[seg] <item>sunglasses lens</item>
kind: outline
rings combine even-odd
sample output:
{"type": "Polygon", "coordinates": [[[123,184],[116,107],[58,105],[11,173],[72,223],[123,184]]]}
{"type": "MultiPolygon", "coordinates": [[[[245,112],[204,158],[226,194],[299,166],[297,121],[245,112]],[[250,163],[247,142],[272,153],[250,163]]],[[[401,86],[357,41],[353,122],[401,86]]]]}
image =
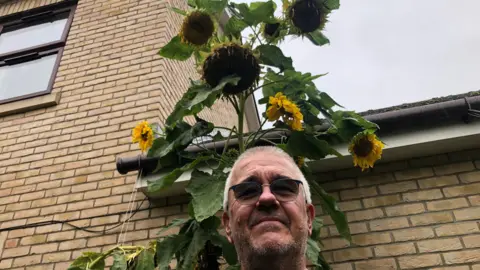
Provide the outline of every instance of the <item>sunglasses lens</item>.
{"type": "Polygon", "coordinates": [[[240,184],[235,187],[234,192],[235,197],[240,203],[244,204],[255,203],[260,195],[262,191],[262,186],[257,183],[253,182],[245,182],[240,184]]]}
{"type": "Polygon", "coordinates": [[[283,201],[283,202],[295,200],[298,194],[299,190],[299,185],[296,181],[288,179],[283,179],[279,180],[273,181],[270,187],[271,191],[276,197],[278,201],[283,201]]]}

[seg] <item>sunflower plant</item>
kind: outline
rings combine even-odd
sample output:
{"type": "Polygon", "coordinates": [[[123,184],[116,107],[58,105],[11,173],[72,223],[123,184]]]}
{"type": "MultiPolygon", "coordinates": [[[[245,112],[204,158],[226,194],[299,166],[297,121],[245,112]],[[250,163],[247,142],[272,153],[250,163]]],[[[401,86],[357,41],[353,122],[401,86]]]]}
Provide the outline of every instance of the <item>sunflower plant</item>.
{"type": "MultiPolygon", "coordinates": [[[[292,59],[284,54],[279,45],[291,37],[301,37],[319,47],[329,43],[328,38],[322,32],[330,13],[339,8],[339,0],[283,0],[281,16],[273,16],[277,5],[272,1],[261,1],[248,4],[231,2],[227,0],[188,0],[189,10],[171,9],[183,17],[183,23],[178,34],[159,50],[160,57],[183,61],[193,58],[199,74],[198,78],[192,78],[190,85],[163,124],[163,132],[156,132],[152,125],[144,121],[132,130],[132,142],[138,144],[143,153],[158,160],[156,172],[166,172],[156,179],[149,181],[148,186],[149,193],[166,190],[185,172],[192,172],[186,191],[192,198],[188,208],[189,218],[175,220],[161,231],[174,227],[179,227],[179,232],[156,240],[148,247],[119,246],[103,253],[86,252],[76,260],[69,269],[103,269],[105,258],[113,255],[114,261],[113,269],[170,269],[170,264],[176,259],[176,269],[239,269],[235,247],[221,234],[220,219],[215,215],[222,209],[223,193],[228,172],[236,158],[248,148],[261,144],[270,144],[282,149],[291,155],[307,177],[314,196],[318,197],[325,212],[331,216],[340,235],[350,241],[350,233],[345,214],[340,211],[335,199],[324,191],[318,183],[314,181],[306,161],[323,159],[328,156],[341,156],[332,146],[346,143],[353,158],[353,165],[365,170],[373,167],[375,162],[380,159],[384,145],[375,134],[379,127],[352,111],[345,110],[326,93],[318,90],[314,82],[326,74],[313,75],[295,70],[292,59]],[[237,118],[237,124],[229,127],[217,126],[199,117],[201,111],[212,106],[217,102],[228,102],[237,118]],[[257,91],[262,91],[264,97],[258,102],[264,105],[263,120],[259,129],[245,133],[244,122],[247,99],[257,91]],[[210,148],[198,141],[206,138],[223,146],[210,148]],[[264,129],[265,122],[271,122],[274,128],[264,129]],[[220,18],[227,16],[228,20],[222,24],[220,18]],[[196,152],[186,148],[196,146],[196,152]],[[271,134],[281,134],[277,138],[271,134]]],[[[312,235],[308,241],[307,258],[317,269],[331,269],[321,254],[320,230],[322,222],[316,218],[312,235]]]]}

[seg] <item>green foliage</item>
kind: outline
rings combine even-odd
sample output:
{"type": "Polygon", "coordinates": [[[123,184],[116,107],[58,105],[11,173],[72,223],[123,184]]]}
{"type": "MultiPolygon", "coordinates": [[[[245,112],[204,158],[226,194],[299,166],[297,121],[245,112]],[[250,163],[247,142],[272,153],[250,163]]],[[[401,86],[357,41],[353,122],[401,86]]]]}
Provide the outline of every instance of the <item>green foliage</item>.
{"type": "MultiPolygon", "coordinates": [[[[219,231],[220,220],[215,214],[222,209],[223,195],[227,175],[224,171],[232,166],[235,159],[249,146],[254,145],[270,131],[282,130],[287,135],[280,141],[267,141],[284,150],[295,158],[302,157],[312,160],[320,160],[330,155],[341,156],[333,147],[334,142],[348,142],[359,132],[373,133],[380,128],[354,112],[339,110],[340,106],[331,96],[317,88],[315,81],[327,74],[314,75],[295,70],[292,58],[285,54],[277,43],[285,41],[288,36],[300,36],[309,40],[315,45],[320,46],[331,43],[320,28],[307,34],[299,34],[285,13],[278,17],[273,16],[277,5],[272,0],[249,3],[233,3],[226,0],[187,0],[188,5],[193,9],[206,11],[217,23],[224,11],[228,10],[230,17],[227,22],[206,45],[199,48],[183,43],[178,34],[159,50],[159,56],[184,62],[193,55],[201,76],[205,59],[213,59],[219,56],[212,53],[212,49],[231,43],[236,43],[251,49],[263,69],[260,77],[252,87],[234,95],[223,94],[223,88],[227,85],[237,85],[242,78],[238,76],[226,76],[223,70],[218,70],[219,78],[223,78],[217,86],[212,88],[203,80],[193,80],[164,123],[162,135],[158,133],[146,156],[159,159],[154,173],[169,171],[162,176],[149,181],[148,190],[153,193],[162,190],[167,190],[183,174],[192,172],[186,191],[193,197],[188,206],[189,219],[177,219],[159,231],[159,235],[170,229],[179,227],[178,233],[159,239],[147,248],[136,246],[121,246],[102,253],[86,252],[72,263],[68,270],[104,269],[106,257],[113,256],[112,270],[135,269],[147,270],[152,269],[167,270],[172,260],[176,260],[178,269],[202,269],[205,256],[223,257],[231,270],[240,269],[235,248],[219,231]],[[246,100],[258,90],[262,90],[264,98],[259,101],[268,108],[269,98],[280,92],[293,104],[297,106],[296,113],[301,112],[303,119],[301,130],[294,130],[285,119],[295,113],[282,111],[284,117],[275,121],[273,130],[254,130],[245,142],[241,138],[246,138],[243,127],[246,100]],[[231,134],[227,137],[218,132],[212,135],[215,125],[198,117],[206,109],[220,101],[230,104],[237,115],[238,125],[218,128],[229,130],[231,134]],[[279,23],[274,39],[262,35],[266,23],[279,23]],[[205,136],[210,137],[213,145],[228,146],[223,149],[212,149],[200,142],[205,136]],[[193,152],[186,148],[195,144],[200,151],[193,152]],[[252,32],[248,37],[243,37],[247,29],[252,32]],[[194,117],[195,123],[189,122],[194,117]],[[208,174],[204,169],[211,169],[208,174]]],[[[323,190],[319,184],[311,178],[308,163],[300,167],[308,179],[313,195],[320,200],[323,209],[332,219],[341,236],[351,242],[350,232],[345,214],[341,212],[335,199],[323,190]]],[[[315,218],[312,233],[308,241],[306,257],[320,269],[331,269],[321,252],[320,230],[322,226],[321,219],[315,218]]],[[[340,7],[339,0],[316,0],[328,13],[340,7]]],[[[172,7],[171,11],[186,16],[188,12],[172,7]]],[[[284,4],[289,5],[294,1],[284,0],[284,4]]]]}
{"type": "Polygon", "coordinates": [[[217,170],[212,175],[195,169],[192,173],[189,185],[186,189],[187,192],[192,195],[192,201],[195,217],[196,220],[200,222],[209,217],[215,215],[216,212],[221,209],[223,200],[223,192],[225,185],[226,174],[217,170]]]}
{"type": "Polygon", "coordinates": [[[182,61],[189,59],[194,51],[194,48],[187,44],[181,41],[181,37],[177,35],[166,45],[160,49],[159,54],[160,56],[171,59],[182,61]]]}

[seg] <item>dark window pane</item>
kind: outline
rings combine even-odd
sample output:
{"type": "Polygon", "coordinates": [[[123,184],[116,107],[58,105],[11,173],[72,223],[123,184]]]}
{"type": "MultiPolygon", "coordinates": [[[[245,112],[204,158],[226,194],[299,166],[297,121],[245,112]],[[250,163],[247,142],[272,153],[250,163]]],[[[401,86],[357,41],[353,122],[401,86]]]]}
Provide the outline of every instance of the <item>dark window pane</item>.
{"type": "Polygon", "coordinates": [[[48,85],[56,59],[57,55],[54,54],[35,60],[14,65],[0,67],[0,100],[2,100],[47,90],[48,85]]]}
{"type": "Polygon", "coordinates": [[[6,32],[0,35],[0,54],[2,54],[27,48],[51,42],[60,40],[67,21],[67,19],[62,19],[56,21],[35,25],[29,27],[23,28],[9,32],[6,32]]]}

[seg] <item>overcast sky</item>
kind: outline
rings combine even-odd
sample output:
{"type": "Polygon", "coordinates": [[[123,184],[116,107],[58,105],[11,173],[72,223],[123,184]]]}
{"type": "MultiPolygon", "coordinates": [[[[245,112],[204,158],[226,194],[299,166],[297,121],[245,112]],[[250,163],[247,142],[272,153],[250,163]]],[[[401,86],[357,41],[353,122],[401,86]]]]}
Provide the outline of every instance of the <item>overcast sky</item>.
{"type": "MultiPolygon", "coordinates": [[[[339,103],[350,110],[362,111],[380,108],[442,96],[480,90],[480,14],[480,0],[341,0],[341,8],[333,12],[324,32],[332,44],[321,47],[312,46],[308,40],[295,39],[282,44],[281,47],[286,55],[293,58],[295,68],[303,72],[310,72],[314,74],[330,73],[316,81],[318,88],[328,93],[339,103]]],[[[252,2],[248,0],[234,2],[252,2]]],[[[281,4],[277,1],[279,8],[281,4]]]]}

